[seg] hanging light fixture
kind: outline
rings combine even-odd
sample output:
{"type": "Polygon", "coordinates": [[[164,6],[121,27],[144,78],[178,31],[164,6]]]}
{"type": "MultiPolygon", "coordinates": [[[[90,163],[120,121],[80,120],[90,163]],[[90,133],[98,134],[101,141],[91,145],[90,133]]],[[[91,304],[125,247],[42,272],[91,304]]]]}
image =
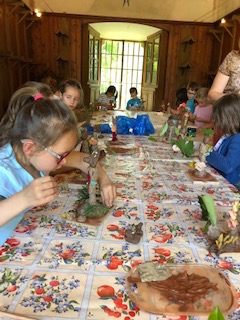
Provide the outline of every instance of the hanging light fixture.
{"type": "Polygon", "coordinates": [[[221,20],[221,24],[225,24],[226,22],[225,18],[222,18],[221,20]]]}
{"type": "Polygon", "coordinates": [[[34,11],[37,17],[41,17],[42,16],[42,12],[39,11],[39,9],[35,9],[34,11]]]}

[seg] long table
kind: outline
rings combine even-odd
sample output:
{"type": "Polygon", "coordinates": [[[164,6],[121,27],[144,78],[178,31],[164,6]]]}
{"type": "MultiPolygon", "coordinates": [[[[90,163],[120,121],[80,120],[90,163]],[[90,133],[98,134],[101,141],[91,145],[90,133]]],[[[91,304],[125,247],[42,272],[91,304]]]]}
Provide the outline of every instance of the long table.
{"type": "MultiPolygon", "coordinates": [[[[119,136],[119,140],[138,147],[139,152],[132,155],[108,155],[102,163],[117,187],[117,197],[114,207],[102,225],[97,228],[64,221],[62,230],[56,230],[55,226],[61,219],[60,214],[73,208],[78,197],[79,185],[85,178],[79,171],[58,175],[59,189],[60,193],[57,199],[47,205],[29,210],[12,235],[0,249],[0,310],[39,319],[79,319],[86,320],[117,319],[128,320],[132,319],[155,320],[202,320],[208,317],[162,316],[151,315],[141,310],[130,300],[125,287],[126,275],[130,268],[144,261],[154,260],[163,263],[175,263],[179,264],[196,263],[213,266],[220,269],[230,278],[240,293],[240,260],[238,254],[228,254],[216,257],[208,253],[208,241],[203,232],[204,222],[200,220],[201,212],[198,202],[198,195],[209,194],[214,198],[219,219],[224,219],[238,195],[233,187],[211,167],[207,169],[220,183],[194,185],[186,174],[190,160],[174,156],[170,146],[161,142],[149,141],[147,137],[139,136],[119,136]],[[143,222],[143,236],[141,242],[136,245],[127,243],[124,238],[124,230],[130,224],[135,224],[143,222]]],[[[240,320],[240,308],[226,319],[240,320]]],[[[104,146],[104,140],[112,139],[108,134],[100,143],[104,146]]],[[[98,122],[104,119],[104,115],[98,115],[98,122]]],[[[6,317],[1,319],[12,319],[6,317]]]]}

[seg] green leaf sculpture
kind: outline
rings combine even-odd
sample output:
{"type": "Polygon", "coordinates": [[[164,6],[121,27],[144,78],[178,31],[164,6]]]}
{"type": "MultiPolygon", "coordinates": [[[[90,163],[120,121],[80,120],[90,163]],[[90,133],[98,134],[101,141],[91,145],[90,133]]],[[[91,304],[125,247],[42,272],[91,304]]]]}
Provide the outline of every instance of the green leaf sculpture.
{"type": "Polygon", "coordinates": [[[218,306],[216,307],[215,307],[214,311],[209,315],[208,320],[225,320],[225,319],[218,306]]]}
{"type": "Polygon", "coordinates": [[[176,127],[174,128],[175,132],[175,135],[178,137],[180,133],[180,129],[176,127]]]}
{"type": "Polygon", "coordinates": [[[160,136],[163,136],[165,134],[168,129],[168,122],[166,122],[163,127],[160,133],[160,136]]]}
{"type": "Polygon", "coordinates": [[[214,134],[214,130],[210,128],[202,128],[202,131],[205,136],[213,136],[214,134]]]}
{"type": "Polygon", "coordinates": [[[194,145],[193,141],[189,140],[186,140],[182,137],[179,138],[174,140],[172,140],[172,145],[174,145],[178,146],[182,153],[187,157],[189,157],[193,155],[194,151],[194,145]]]}
{"type": "Polygon", "coordinates": [[[199,203],[202,210],[202,219],[205,221],[207,221],[206,227],[205,228],[207,232],[208,230],[208,226],[210,225],[215,226],[217,221],[217,216],[216,214],[214,202],[212,197],[207,195],[201,195],[203,196],[198,196],[199,203]]]}

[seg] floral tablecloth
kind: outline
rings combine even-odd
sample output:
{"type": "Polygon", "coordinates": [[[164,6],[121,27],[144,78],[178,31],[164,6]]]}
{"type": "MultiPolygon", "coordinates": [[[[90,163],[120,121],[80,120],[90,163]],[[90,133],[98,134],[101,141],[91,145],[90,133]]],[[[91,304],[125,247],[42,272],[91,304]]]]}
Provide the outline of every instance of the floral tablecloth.
{"type": "MultiPolygon", "coordinates": [[[[185,174],[188,167],[188,160],[182,161],[174,156],[169,145],[149,141],[147,137],[121,136],[120,140],[137,145],[140,151],[133,156],[108,155],[102,163],[117,186],[117,198],[113,209],[100,227],[96,228],[64,221],[62,231],[55,230],[55,224],[61,220],[60,214],[74,207],[81,184],[85,177],[78,171],[57,176],[60,193],[57,199],[50,204],[40,208],[34,208],[27,213],[12,235],[0,249],[0,309],[6,311],[40,319],[85,319],[90,320],[113,319],[131,320],[135,319],[152,320],[203,320],[207,317],[185,316],[158,316],[148,314],[140,310],[129,298],[125,288],[125,277],[129,269],[144,261],[153,260],[162,263],[197,263],[214,266],[222,270],[240,291],[240,260],[238,255],[228,255],[218,258],[211,255],[207,250],[208,244],[203,232],[204,222],[200,221],[201,213],[196,196],[202,194],[209,194],[213,196],[218,214],[224,220],[231,206],[238,195],[233,187],[223,178],[210,168],[207,169],[218,179],[219,183],[211,184],[194,185],[185,174]],[[124,237],[125,229],[129,224],[143,222],[143,234],[142,241],[136,245],[125,242],[124,237]]],[[[228,319],[240,320],[240,310],[236,310],[228,319]]]]}

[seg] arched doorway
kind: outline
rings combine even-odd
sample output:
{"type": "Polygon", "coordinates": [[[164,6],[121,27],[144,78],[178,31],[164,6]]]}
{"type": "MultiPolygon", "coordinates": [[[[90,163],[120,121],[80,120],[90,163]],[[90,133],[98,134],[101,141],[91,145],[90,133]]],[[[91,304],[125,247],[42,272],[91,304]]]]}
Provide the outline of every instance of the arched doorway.
{"type": "MultiPolygon", "coordinates": [[[[132,86],[137,87],[140,96],[144,100],[145,110],[156,110],[161,104],[163,98],[164,92],[166,60],[168,33],[161,29],[141,24],[118,22],[100,22],[98,23],[92,23],[85,26],[85,41],[88,40],[88,57],[85,57],[84,68],[85,78],[87,82],[89,93],[89,101],[94,102],[97,98],[100,92],[104,92],[109,85],[115,85],[118,91],[118,109],[125,109],[126,101],[130,98],[129,94],[129,90],[132,86]]],[[[87,51],[84,44],[85,53],[87,51]]]]}

